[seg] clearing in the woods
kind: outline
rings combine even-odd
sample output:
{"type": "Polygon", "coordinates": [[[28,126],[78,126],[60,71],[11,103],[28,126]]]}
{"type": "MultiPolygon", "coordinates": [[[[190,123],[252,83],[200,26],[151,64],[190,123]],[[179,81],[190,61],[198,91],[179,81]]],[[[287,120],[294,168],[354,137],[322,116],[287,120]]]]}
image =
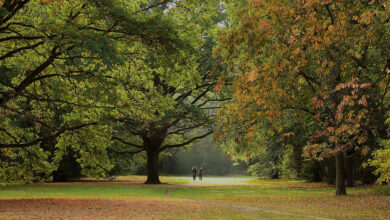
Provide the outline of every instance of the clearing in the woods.
{"type": "Polygon", "coordinates": [[[372,195],[373,187],[357,187],[348,189],[349,196],[334,197],[334,188],[328,186],[324,183],[309,183],[301,181],[267,180],[260,180],[249,177],[207,177],[202,181],[192,181],[191,177],[161,177],[162,181],[168,183],[159,185],[143,185],[144,177],[133,176],[131,177],[120,177],[113,181],[97,181],[93,179],[83,179],[79,182],[59,183],[41,183],[25,185],[15,185],[0,188],[0,219],[144,219],[387,219],[390,215],[390,196],[372,195]]]}

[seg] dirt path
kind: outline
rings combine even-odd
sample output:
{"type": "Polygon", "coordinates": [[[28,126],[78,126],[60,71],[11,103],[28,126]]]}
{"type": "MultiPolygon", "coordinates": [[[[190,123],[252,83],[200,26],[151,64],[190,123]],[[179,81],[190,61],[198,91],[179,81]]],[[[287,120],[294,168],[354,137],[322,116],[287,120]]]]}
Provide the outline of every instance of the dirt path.
{"type": "Polygon", "coordinates": [[[213,202],[198,200],[189,199],[185,198],[180,198],[186,201],[205,205],[218,206],[234,209],[241,211],[245,213],[250,214],[263,219],[270,219],[263,216],[256,214],[256,212],[263,212],[275,214],[280,215],[286,215],[298,217],[303,217],[315,219],[320,220],[334,220],[332,219],[315,216],[299,214],[274,210],[273,210],[262,208],[247,206],[239,205],[235,204],[221,203],[213,202]]]}

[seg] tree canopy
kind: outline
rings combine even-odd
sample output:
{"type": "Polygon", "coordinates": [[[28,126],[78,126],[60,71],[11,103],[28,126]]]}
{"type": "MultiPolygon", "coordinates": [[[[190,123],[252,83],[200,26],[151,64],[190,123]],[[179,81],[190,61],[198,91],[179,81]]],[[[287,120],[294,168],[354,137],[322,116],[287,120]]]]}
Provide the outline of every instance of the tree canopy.
{"type": "Polygon", "coordinates": [[[169,2],[127,1],[114,1],[109,0],[93,1],[1,1],[0,42],[1,46],[0,65],[2,72],[0,80],[0,133],[0,146],[2,153],[2,172],[10,175],[0,175],[7,180],[37,176],[44,171],[50,172],[54,170],[65,148],[71,147],[79,153],[79,161],[85,169],[92,168],[94,175],[102,175],[103,170],[109,170],[111,166],[106,159],[106,149],[110,144],[111,137],[108,124],[104,120],[111,110],[118,108],[107,91],[115,77],[112,72],[140,53],[141,49],[167,54],[173,53],[188,43],[179,38],[176,23],[162,12],[153,9],[169,2]],[[13,175],[15,170],[19,170],[17,175],[13,175]]]}
{"type": "Polygon", "coordinates": [[[216,53],[225,57],[225,62],[229,65],[230,71],[236,75],[234,101],[221,112],[223,125],[221,138],[253,140],[254,132],[264,129],[274,135],[273,129],[280,132],[280,137],[292,135],[294,131],[284,129],[290,125],[290,118],[313,126],[308,128],[305,150],[308,158],[324,159],[326,157],[336,156],[338,194],[345,194],[343,170],[343,152],[359,151],[364,154],[369,152],[368,148],[375,148],[378,144],[368,142],[374,137],[387,138],[387,133],[383,135],[383,117],[388,110],[389,52],[389,1],[361,1],[357,2],[345,1],[272,1],[252,0],[237,13],[237,24],[219,39],[220,45],[216,53]],[[233,128],[241,132],[229,132],[233,128]],[[269,124],[264,128],[264,124],[269,124]]]}
{"type": "Polygon", "coordinates": [[[336,183],[336,195],[346,195],[345,185],[352,186],[357,177],[364,183],[376,181],[389,181],[388,154],[389,131],[388,126],[390,71],[390,1],[306,0],[284,0],[280,1],[252,0],[235,1],[163,0],[0,0],[0,182],[35,181],[49,180],[67,168],[61,166],[74,165],[78,175],[103,177],[115,172],[119,166],[138,167],[146,161],[147,183],[160,183],[158,165],[159,155],[190,145],[214,133],[215,140],[232,159],[246,162],[253,174],[276,178],[282,177],[321,180],[325,177],[330,184],[336,183]]]}

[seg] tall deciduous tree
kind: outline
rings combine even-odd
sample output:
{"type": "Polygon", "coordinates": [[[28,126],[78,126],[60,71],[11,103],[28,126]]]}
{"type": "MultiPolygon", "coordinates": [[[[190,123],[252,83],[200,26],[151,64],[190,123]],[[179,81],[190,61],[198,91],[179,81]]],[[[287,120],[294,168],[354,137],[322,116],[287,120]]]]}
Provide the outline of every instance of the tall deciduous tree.
{"type": "Polygon", "coordinates": [[[113,138],[118,144],[110,150],[120,153],[137,153],[146,152],[147,164],[147,184],[159,184],[158,161],[160,153],[170,149],[183,147],[212,133],[212,118],[216,112],[212,110],[218,107],[219,97],[214,90],[219,78],[218,67],[215,67],[212,52],[214,45],[212,29],[216,26],[218,17],[213,17],[212,10],[217,10],[218,3],[210,1],[211,5],[200,3],[196,1],[176,1],[164,8],[165,16],[172,17],[181,25],[179,35],[188,45],[177,53],[169,56],[156,54],[152,51],[146,51],[141,55],[130,62],[126,68],[118,71],[121,81],[117,91],[119,103],[122,107],[113,118],[115,125],[115,134],[113,138]]]}
{"type": "MultiPolygon", "coordinates": [[[[31,164],[46,168],[49,172],[56,168],[46,162],[50,159],[56,161],[66,147],[72,146],[79,154],[82,167],[94,167],[99,169],[94,176],[111,167],[104,153],[110,139],[108,127],[99,122],[101,115],[114,107],[110,102],[110,97],[104,94],[107,79],[113,78],[107,72],[118,65],[122,65],[124,60],[131,55],[125,45],[135,44],[158,50],[173,51],[181,45],[175,30],[175,24],[161,16],[161,13],[152,13],[152,9],[159,6],[161,2],[101,0],[94,1],[84,0],[71,1],[55,0],[5,0],[0,2],[0,146],[1,159],[0,165],[5,173],[12,174],[14,170],[20,170],[18,177],[24,177],[23,170],[36,176],[44,169],[34,168],[31,164]],[[20,164],[24,169],[16,169],[20,164]]],[[[2,175],[7,181],[8,176],[2,175]]]]}
{"type": "MultiPolygon", "coordinates": [[[[235,85],[235,102],[223,112],[242,122],[247,122],[249,129],[258,121],[269,121],[283,127],[283,116],[290,112],[301,112],[309,117],[311,121],[319,126],[319,131],[333,133],[322,137],[310,135],[321,144],[313,145],[309,142],[307,149],[311,146],[316,153],[336,157],[337,185],[336,195],[346,194],[344,179],[344,153],[353,150],[363,150],[369,136],[379,135],[372,126],[365,124],[365,119],[375,120],[370,115],[382,115],[388,107],[386,100],[388,93],[390,50],[389,36],[390,6],[389,1],[361,1],[297,0],[275,1],[251,0],[246,7],[238,12],[239,24],[220,38],[220,47],[216,54],[223,54],[233,73],[237,74],[235,85]]],[[[249,131],[247,137],[251,135],[249,131]]]]}

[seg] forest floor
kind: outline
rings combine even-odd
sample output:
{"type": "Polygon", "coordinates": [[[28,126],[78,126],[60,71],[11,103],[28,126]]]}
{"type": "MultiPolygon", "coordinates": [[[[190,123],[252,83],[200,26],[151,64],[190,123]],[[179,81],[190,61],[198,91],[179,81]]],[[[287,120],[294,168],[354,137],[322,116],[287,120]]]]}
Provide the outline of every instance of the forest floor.
{"type": "Polygon", "coordinates": [[[335,189],[323,183],[311,183],[300,181],[272,180],[261,180],[249,177],[204,177],[203,181],[192,181],[192,177],[162,177],[161,180],[168,184],[154,185],[144,185],[145,177],[137,176],[130,177],[118,177],[115,181],[97,180],[86,178],[79,182],[59,183],[38,183],[26,185],[14,185],[0,188],[0,219],[389,219],[390,213],[390,196],[373,195],[373,187],[356,187],[347,189],[348,196],[334,197],[335,189]]]}

